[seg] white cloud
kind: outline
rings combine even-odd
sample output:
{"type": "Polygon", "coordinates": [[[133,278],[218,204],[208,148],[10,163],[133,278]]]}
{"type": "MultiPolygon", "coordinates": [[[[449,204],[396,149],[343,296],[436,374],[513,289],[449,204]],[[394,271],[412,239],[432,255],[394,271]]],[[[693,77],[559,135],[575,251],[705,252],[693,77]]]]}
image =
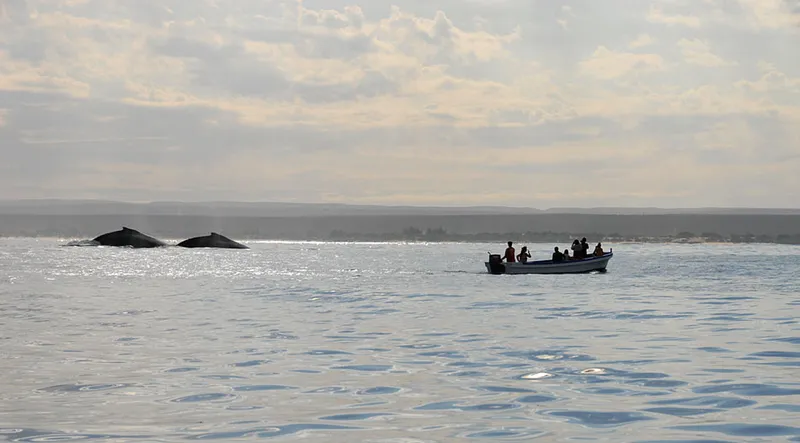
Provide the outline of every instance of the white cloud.
{"type": "Polygon", "coordinates": [[[569,19],[576,16],[572,7],[568,5],[563,5],[561,8],[561,18],[556,19],[556,23],[564,30],[569,30],[569,19]]]}
{"type": "MultiPolygon", "coordinates": [[[[494,2],[423,1],[317,4],[292,0],[242,0],[235,2],[168,0],[70,0],[26,3],[6,0],[0,39],[0,154],[10,166],[0,177],[0,198],[42,196],[148,199],[225,199],[550,205],[658,204],[712,205],[729,190],[774,184],[776,205],[785,205],[795,176],[788,169],[800,126],[800,61],[796,54],[796,14],[790,1],[721,0],[551,4],[504,0],[501,8],[494,2]],[[579,166],[595,186],[590,192],[580,183],[561,180],[579,166]],[[771,175],[768,183],[747,171],[754,159],[771,175]],[[527,183],[538,191],[521,190],[517,183],[527,183]],[[674,170],[684,174],[676,187],[674,170]]],[[[763,196],[740,204],[767,204],[763,196]]]]}
{"type": "Polygon", "coordinates": [[[696,28],[700,27],[702,23],[700,18],[696,16],[687,14],[674,14],[666,13],[656,4],[652,4],[647,16],[647,20],[654,23],[659,23],[669,25],[678,25],[692,28],[696,28]]]}
{"type": "Polygon", "coordinates": [[[650,35],[646,34],[639,34],[636,39],[630,42],[629,47],[633,49],[645,47],[652,45],[654,43],[654,39],[650,35]]]}
{"type": "Polygon", "coordinates": [[[758,65],[761,76],[754,80],[744,80],[736,82],[735,91],[750,100],[765,104],[769,107],[769,111],[783,120],[785,124],[780,128],[786,132],[787,144],[791,150],[798,151],[796,144],[800,137],[800,112],[800,76],[793,76],[781,71],[773,64],[761,61],[758,65]]]}
{"type": "Polygon", "coordinates": [[[734,63],[727,62],[722,58],[712,52],[708,42],[697,39],[687,39],[683,38],[677,43],[687,63],[693,64],[706,67],[720,67],[732,65],[734,63]]]}
{"type": "Polygon", "coordinates": [[[773,28],[800,27],[800,4],[795,0],[740,0],[738,1],[748,17],[748,21],[753,25],[757,27],[773,28]]]}
{"type": "Polygon", "coordinates": [[[609,79],[618,78],[632,73],[658,70],[663,67],[663,60],[661,56],[654,54],[639,54],[613,51],[603,46],[599,46],[594,52],[591,57],[581,63],[581,68],[585,73],[605,79],[609,79]]]}

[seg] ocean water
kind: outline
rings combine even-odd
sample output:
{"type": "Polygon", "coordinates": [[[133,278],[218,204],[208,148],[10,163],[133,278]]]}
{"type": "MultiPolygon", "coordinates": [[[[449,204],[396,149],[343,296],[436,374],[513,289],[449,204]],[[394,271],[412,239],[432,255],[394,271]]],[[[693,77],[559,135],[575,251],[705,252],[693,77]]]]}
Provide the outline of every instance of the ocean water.
{"type": "MultiPolygon", "coordinates": [[[[688,441],[800,441],[800,247],[771,245],[665,245],[605,244],[616,252],[605,274],[542,276],[491,276],[482,267],[488,251],[502,251],[503,244],[454,244],[250,242],[251,250],[213,250],[62,247],[66,240],[0,238],[0,440],[47,441],[82,439],[125,441],[248,440],[350,442],[555,441],[647,442],[688,441]]],[[[553,245],[529,245],[535,258],[546,258],[553,245]]]]}

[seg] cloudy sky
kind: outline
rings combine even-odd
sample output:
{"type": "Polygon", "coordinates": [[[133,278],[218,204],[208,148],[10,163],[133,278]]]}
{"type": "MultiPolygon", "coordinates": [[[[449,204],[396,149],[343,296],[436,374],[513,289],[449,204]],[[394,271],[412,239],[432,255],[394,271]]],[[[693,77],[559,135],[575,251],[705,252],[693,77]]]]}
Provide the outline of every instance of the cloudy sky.
{"type": "Polygon", "coordinates": [[[181,200],[291,201],[434,205],[613,206],[727,206],[800,207],[800,0],[368,0],[0,0],[0,198],[100,198],[132,201],[181,200]]]}

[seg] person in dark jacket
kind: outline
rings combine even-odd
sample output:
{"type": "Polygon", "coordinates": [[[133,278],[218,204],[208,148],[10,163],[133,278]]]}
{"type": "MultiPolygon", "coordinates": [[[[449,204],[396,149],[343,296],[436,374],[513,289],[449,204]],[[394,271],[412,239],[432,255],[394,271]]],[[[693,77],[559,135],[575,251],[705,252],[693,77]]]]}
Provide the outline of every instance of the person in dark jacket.
{"type": "Polygon", "coordinates": [[[588,257],[589,246],[585,237],[583,237],[580,244],[581,246],[581,258],[585,258],[588,257]]]}

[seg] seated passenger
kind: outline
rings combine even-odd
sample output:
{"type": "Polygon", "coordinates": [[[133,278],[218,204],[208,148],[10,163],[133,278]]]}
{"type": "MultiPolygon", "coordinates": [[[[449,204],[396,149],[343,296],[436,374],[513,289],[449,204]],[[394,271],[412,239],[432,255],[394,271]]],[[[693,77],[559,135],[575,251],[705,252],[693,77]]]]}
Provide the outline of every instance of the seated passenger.
{"type": "Polygon", "coordinates": [[[594,251],[594,256],[600,256],[604,255],[604,252],[602,248],[601,243],[598,243],[595,248],[594,251]]]}
{"type": "Polygon", "coordinates": [[[572,259],[569,254],[569,249],[565,249],[563,253],[564,260],[567,261],[571,260],[572,259]]]}
{"type": "Polygon", "coordinates": [[[523,246],[519,255],[517,255],[517,260],[521,263],[526,263],[528,259],[529,257],[530,259],[531,255],[528,251],[527,246],[523,246]]]}
{"type": "Polygon", "coordinates": [[[552,256],[552,260],[554,263],[557,262],[563,262],[565,259],[565,255],[560,252],[558,247],[554,247],[554,252],[552,256]]]}

